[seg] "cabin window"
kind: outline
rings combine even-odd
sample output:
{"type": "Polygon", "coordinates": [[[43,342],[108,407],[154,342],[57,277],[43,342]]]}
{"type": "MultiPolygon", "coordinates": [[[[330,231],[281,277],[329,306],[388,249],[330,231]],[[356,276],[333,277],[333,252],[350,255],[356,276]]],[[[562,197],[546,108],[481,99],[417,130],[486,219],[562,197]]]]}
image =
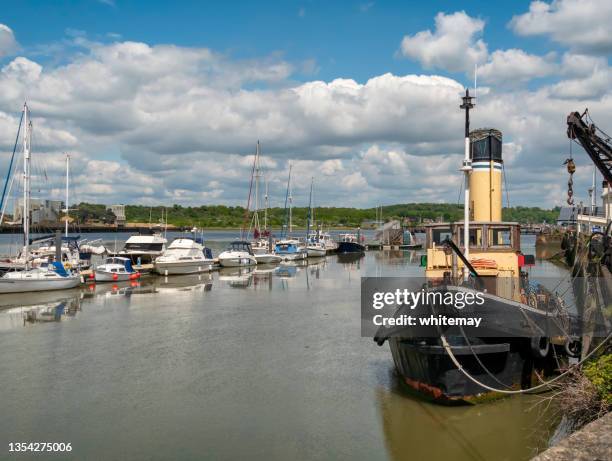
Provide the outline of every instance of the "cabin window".
{"type": "Polygon", "coordinates": [[[452,239],[452,233],[450,228],[436,228],[432,229],[432,241],[434,244],[439,245],[443,243],[446,239],[452,239]]]}
{"type": "Polygon", "coordinates": [[[112,273],[117,272],[117,270],[118,269],[114,268],[109,271],[112,273]]]}
{"type": "Polygon", "coordinates": [[[125,250],[136,251],[162,251],[163,243],[126,243],[125,250]]]}
{"type": "MultiPolygon", "coordinates": [[[[469,230],[470,248],[483,248],[483,230],[480,226],[476,228],[470,228],[469,230]]],[[[458,228],[459,236],[460,246],[465,246],[464,241],[464,231],[463,227],[458,228]]]]}
{"type": "Polygon", "coordinates": [[[488,242],[490,247],[503,247],[512,248],[512,229],[509,227],[494,227],[489,229],[488,238],[488,242]]]}

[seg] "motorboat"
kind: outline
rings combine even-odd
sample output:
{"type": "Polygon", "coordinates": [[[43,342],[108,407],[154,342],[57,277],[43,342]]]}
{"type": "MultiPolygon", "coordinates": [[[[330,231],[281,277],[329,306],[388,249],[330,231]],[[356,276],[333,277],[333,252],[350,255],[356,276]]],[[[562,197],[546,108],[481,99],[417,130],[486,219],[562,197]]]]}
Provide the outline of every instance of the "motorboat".
{"type": "Polygon", "coordinates": [[[227,250],[221,253],[218,258],[220,265],[224,267],[235,267],[256,265],[257,261],[253,253],[250,243],[246,241],[233,241],[227,249],[227,250]]]}
{"type": "Polygon", "coordinates": [[[161,233],[155,232],[148,234],[139,234],[130,236],[125,243],[124,248],[113,256],[127,257],[135,264],[139,265],[144,264],[152,264],[156,258],[162,255],[166,248],[167,239],[161,233]]]}
{"type": "Polygon", "coordinates": [[[315,257],[323,257],[327,254],[327,250],[324,242],[314,240],[316,241],[309,241],[306,246],[306,250],[308,258],[315,257]]]}
{"type": "Polygon", "coordinates": [[[138,279],[141,274],[133,269],[131,259],[124,257],[110,257],[105,260],[104,264],[98,265],[93,272],[95,282],[116,282],[134,280],[138,279]]]}
{"type": "Polygon", "coordinates": [[[299,241],[295,239],[290,239],[286,240],[282,240],[277,242],[275,246],[275,254],[279,256],[284,261],[292,261],[306,259],[307,255],[306,249],[301,246],[299,241]]]}
{"type": "Polygon", "coordinates": [[[341,234],[338,244],[337,253],[363,253],[365,249],[364,245],[360,243],[358,234],[347,233],[345,234],[341,234]]]}
{"type": "Polygon", "coordinates": [[[282,257],[276,254],[272,253],[255,253],[254,255],[257,262],[257,264],[276,264],[282,261],[282,257]]]}
{"type": "Polygon", "coordinates": [[[155,259],[154,268],[157,273],[163,275],[192,274],[194,273],[205,272],[212,270],[214,263],[211,250],[203,245],[201,239],[181,238],[173,240],[163,254],[155,259]]]}

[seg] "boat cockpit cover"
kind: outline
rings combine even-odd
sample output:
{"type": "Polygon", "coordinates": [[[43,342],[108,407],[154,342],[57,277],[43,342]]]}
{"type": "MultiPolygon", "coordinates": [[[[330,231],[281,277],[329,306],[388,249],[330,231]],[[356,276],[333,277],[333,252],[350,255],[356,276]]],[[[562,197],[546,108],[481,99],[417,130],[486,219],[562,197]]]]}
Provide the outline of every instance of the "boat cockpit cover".
{"type": "Polygon", "coordinates": [[[52,267],[53,266],[55,272],[59,275],[63,277],[67,277],[68,275],[62,263],[57,261],[56,261],[52,263],[52,267]]]}

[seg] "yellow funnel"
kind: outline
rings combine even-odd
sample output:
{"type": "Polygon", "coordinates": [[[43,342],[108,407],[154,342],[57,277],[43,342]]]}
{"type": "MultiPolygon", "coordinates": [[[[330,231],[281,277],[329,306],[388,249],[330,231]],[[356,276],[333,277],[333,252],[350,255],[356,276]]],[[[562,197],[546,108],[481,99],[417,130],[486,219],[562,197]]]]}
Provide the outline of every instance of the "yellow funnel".
{"type": "Polygon", "coordinates": [[[472,170],[469,181],[472,200],[470,205],[471,211],[471,220],[478,221],[500,222],[502,218],[502,133],[495,129],[478,129],[470,132],[470,147],[472,163],[472,170]]]}

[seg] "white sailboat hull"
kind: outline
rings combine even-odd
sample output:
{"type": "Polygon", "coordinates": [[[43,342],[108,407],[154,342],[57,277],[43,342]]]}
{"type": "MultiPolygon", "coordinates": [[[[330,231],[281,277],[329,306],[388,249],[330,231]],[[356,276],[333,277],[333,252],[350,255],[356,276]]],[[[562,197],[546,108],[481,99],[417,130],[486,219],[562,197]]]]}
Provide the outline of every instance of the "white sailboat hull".
{"type": "Polygon", "coordinates": [[[22,277],[0,278],[0,294],[7,293],[13,293],[32,292],[58,290],[74,288],[79,286],[81,282],[80,276],[75,275],[73,276],[53,278],[44,279],[46,278],[22,277]]]}

